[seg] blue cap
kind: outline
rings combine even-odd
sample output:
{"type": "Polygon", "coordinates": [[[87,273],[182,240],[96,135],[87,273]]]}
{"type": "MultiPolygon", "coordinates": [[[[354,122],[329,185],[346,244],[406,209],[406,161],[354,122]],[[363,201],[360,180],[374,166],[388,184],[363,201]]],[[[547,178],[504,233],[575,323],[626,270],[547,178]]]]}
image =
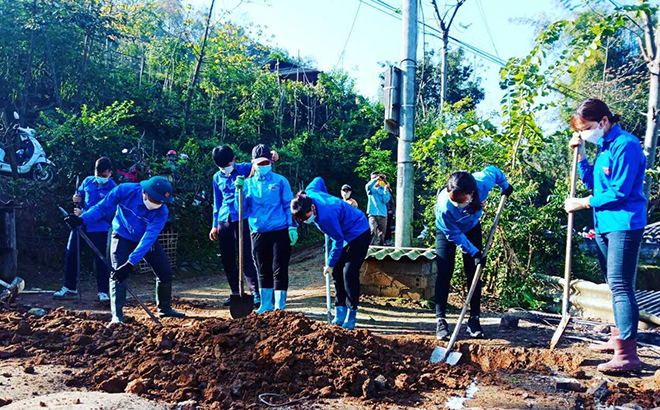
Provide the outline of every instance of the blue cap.
{"type": "Polygon", "coordinates": [[[252,151],[252,158],[253,160],[259,158],[265,158],[271,161],[272,161],[272,158],[271,151],[268,145],[260,144],[254,147],[252,151]]]}
{"type": "Polygon", "coordinates": [[[171,183],[165,178],[160,176],[154,176],[148,180],[140,182],[140,184],[144,192],[146,192],[148,196],[157,201],[168,203],[172,203],[174,198],[172,190],[173,191],[171,183]]]}

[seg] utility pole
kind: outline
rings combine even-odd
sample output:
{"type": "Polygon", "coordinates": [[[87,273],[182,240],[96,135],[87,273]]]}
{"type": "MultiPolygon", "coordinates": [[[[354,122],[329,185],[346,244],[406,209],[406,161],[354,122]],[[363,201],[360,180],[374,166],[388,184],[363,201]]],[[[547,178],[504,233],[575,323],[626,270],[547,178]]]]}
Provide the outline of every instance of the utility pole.
{"type": "Polygon", "coordinates": [[[441,16],[436,0],[432,0],[431,2],[434,8],[435,16],[439,28],[442,34],[441,45],[441,96],[440,109],[442,109],[446,100],[447,85],[448,55],[449,33],[450,28],[459,9],[467,0],[458,0],[455,6],[447,11],[441,16]],[[453,10],[451,17],[448,18],[448,14],[450,10],[453,10]]]}
{"type": "Polygon", "coordinates": [[[412,243],[412,223],[414,206],[414,175],[411,154],[411,146],[414,139],[415,97],[415,79],[417,44],[417,0],[404,0],[403,5],[403,58],[400,64],[402,75],[401,119],[399,129],[397,156],[397,185],[395,243],[395,247],[410,247],[412,243]]]}

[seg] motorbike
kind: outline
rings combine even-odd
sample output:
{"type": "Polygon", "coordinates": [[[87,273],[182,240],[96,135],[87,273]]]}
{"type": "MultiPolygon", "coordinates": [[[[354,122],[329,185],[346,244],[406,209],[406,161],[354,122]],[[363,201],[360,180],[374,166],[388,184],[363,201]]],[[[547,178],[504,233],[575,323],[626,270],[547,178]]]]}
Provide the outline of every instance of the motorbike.
{"type": "MultiPolygon", "coordinates": [[[[15,149],[17,162],[17,168],[19,175],[23,176],[30,177],[36,181],[50,183],[55,179],[54,163],[49,160],[44,149],[35,136],[35,130],[28,127],[21,127],[16,124],[10,126],[7,132],[16,132],[20,138],[17,147],[9,147],[0,142],[0,175],[11,176],[12,172],[8,156],[6,149],[15,149]]],[[[19,119],[18,113],[14,113],[14,118],[19,119]]]]}
{"type": "Polygon", "coordinates": [[[148,179],[153,176],[153,172],[145,161],[145,153],[138,143],[138,148],[130,151],[126,148],[122,149],[122,154],[131,156],[135,162],[128,170],[118,170],[120,183],[127,182],[139,182],[148,179]]]}

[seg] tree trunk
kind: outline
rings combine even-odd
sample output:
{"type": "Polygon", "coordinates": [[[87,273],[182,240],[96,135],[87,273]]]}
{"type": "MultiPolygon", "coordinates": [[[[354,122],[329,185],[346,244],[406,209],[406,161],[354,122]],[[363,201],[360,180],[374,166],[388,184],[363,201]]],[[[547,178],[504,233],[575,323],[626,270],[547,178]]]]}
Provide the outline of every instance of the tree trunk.
{"type": "Polygon", "coordinates": [[[75,101],[76,109],[80,108],[82,104],[82,92],[84,87],[87,67],[88,63],[89,55],[91,52],[92,36],[87,32],[84,39],[83,52],[79,77],[78,86],[76,93],[75,101]]]}
{"type": "Polygon", "coordinates": [[[212,15],[215,0],[211,0],[211,4],[207,18],[206,25],[199,57],[197,61],[193,77],[187,92],[186,99],[185,109],[184,114],[184,131],[182,135],[186,134],[191,101],[193,96],[194,89],[196,85],[198,78],[201,66],[204,58],[205,48],[207,42],[208,34],[210,26],[210,22],[212,15]]]}
{"type": "MultiPolygon", "coordinates": [[[[660,104],[660,63],[657,58],[654,62],[649,64],[650,78],[649,93],[647,113],[647,123],[644,141],[644,153],[646,157],[647,169],[652,169],[654,166],[657,145],[658,127],[658,108],[660,104]]],[[[647,175],[644,190],[647,198],[651,198],[651,185],[652,178],[647,175]]]]}
{"type": "Polygon", "coordinates": [[[441,94],[440,109],[442,110],[444,106],[446,100],[447,78],[447,69],[448,61],[447,63],[448,51],[448,42],[449,40],[448,35],[448,31],[443,31],[441,46],[441,94]]]}
{"type": "Polygon", "coordinates": [[[48,57],[50,67],[53,84],[53,91],[56,101],[56,106],[61,109],[62,106],[62,101],[60,89],[60,84],[55,62],[55,59],[53,58],[52,45],[51,37],[49,35],[46,43],[47,59],[48,57]]]}

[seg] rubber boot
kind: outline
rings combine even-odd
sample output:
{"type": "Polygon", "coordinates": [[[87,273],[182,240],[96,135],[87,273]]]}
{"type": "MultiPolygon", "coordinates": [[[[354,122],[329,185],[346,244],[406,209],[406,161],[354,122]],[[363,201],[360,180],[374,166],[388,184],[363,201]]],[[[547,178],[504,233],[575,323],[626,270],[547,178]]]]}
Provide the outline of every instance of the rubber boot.
{"type": "Polygon", "coordinates": [[[157,281],[156,284],[156,303],[158,310],[158,317],[169,317],[184,318],[185,314],[182,313],[175,310],[171,307],[172,291],[172,282],[164,283],[157,281]]]}
{"type": "Polygon", "coordinates": [[[629,340],[624,340],[618,338],[613,339],[614,353],[614,357],[609,362],[603,363],[598,365],[597,370],[604,373],[623,373],[640,370],[641,366],[641,363],[637,355],[637,344],[635,339],[629,340]]]}
{"type": "Polygon", "coordinates": [[[120,282],[111,278],[110,283],[110,301],[112,317],[111,321],[109,325],[110,326],[124,322],[123,309],[126,299],[126,286],[125,282],[120,282]]]}
{"type": "Polygon", "coordinates": [[[275,303],[275,310],[285,310],[286,306],[287,291],[280,290],[276,290],[274,291],[275,303]]]}
{"type": "Polygon", "coordinates": [[[274,310],[273,301],[273,289],[271,288],[269,289],[263,288],[260,289],[261,297],[261,304],[259,308],[254,312],[258,314],[263,313],[274,310]]]}
{"type": "Polygon", "coordinates": [[[254,307],[258,308],[261,304],[261,300],[260,295],[257,291],[257,293],[254,293],[253,298],[253,303],[254,307]]]}
{"type": "Polygon", "coordinates": [[[342,326],[345,320],[347,314],[348,308],[345,306],[335,306],[335,317],[331,323],[331,324],[335,325],[342,326]]]}
{"type": "Polygon", "coordinates": [[[355,309],[348,309],[348,313],[344,322],[342,326],[344,329],[348,329],[350,330],[354,329],[356,322],[356,318],[357,310],[355,309]]]}
{"type": "Polygon", "coordinates": [[[594,352],[601,353],[612,353],[614,350],[614,344],[613,340],[619,338],[620,332],[618,328],[612,325],[611,330],[610,338],[607,342],[603,343],[593,343],[588,346],[589,350],[594,352]]]}

